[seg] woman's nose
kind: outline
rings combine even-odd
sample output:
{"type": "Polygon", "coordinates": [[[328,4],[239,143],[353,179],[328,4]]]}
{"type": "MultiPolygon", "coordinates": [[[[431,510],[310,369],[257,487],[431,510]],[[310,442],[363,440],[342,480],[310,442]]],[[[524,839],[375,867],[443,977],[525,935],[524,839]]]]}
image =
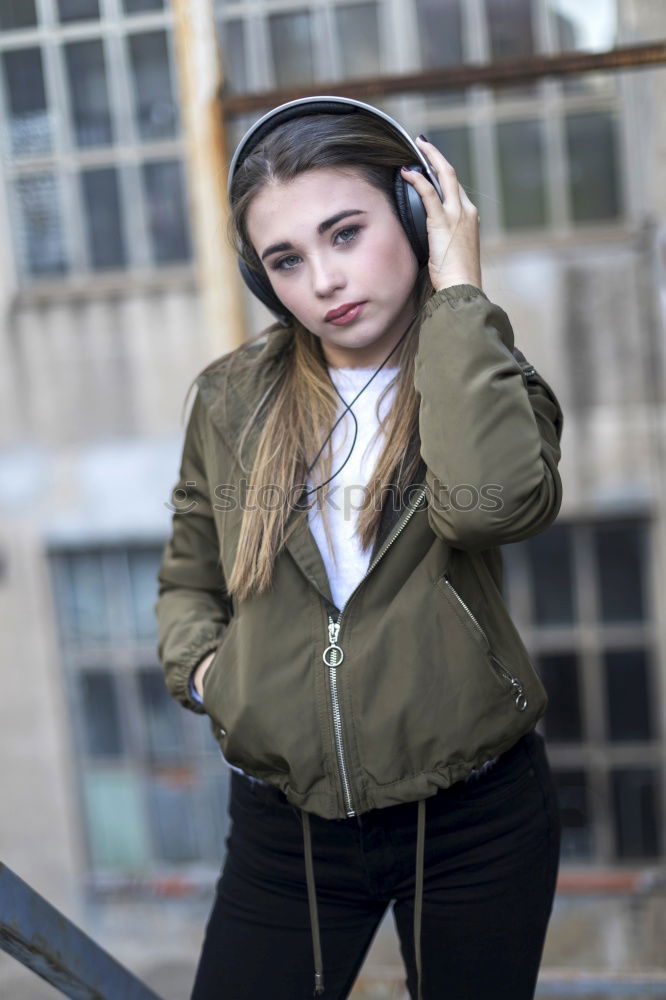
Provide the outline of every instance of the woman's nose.
{"type": "Polygon", "coordinates": [[[321,298],[326,298],[346,284],[346,280],[344,275],[337,262],[324,260],[320,259],[312,262],[312,274],[313,288],[316,295],[321,298]]]}

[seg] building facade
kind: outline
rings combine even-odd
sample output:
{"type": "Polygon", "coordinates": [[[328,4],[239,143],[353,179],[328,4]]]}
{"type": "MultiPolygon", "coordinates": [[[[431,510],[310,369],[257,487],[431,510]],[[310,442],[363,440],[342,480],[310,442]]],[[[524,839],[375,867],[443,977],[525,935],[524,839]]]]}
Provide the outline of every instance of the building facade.
{"type": "MultiPolygon", "coordinates": [[[[189,209],[195,179],[187,175],[174,59],[173,16],[167,0],[0,0],[0,125],[2,142],[0,319],[0,611],[4,675],[0,739],[12,765],[4,773],[0,858],[168,999],[183,996],[190,982],[225,845],[227,774],[205,720],[184,711],[166,695],[155,651],[155,575],[170,522],[169,493],[177,477],[188,385],[202,366],[227,346],[210,342],[202,321],[189,209]]],[[[666,68],[543,80],[527,86],[393,97],[377,103],[414,133],[425,132],[453,163],[482,220],[484,289],[512,318],[517,344],[556,390],[564,410],[562,512],[553,528],[529,542],[505,548],[507,592],[514,616],[548,690],[550,708],[540,724],[558,783],[563,821],[562,878],[544,961],[547,968],[666,969],[658,943],[666,912],[666,607],[658,598],[666,587],[666,217],[666,68]]],[[[215,11],[228,92],[239,93],[575,49],[597,51],[665,36],[666,11],[647,0],[273,0],[217,0],[215,11]]],[[[0,951],[0,990],[19,1000],[54,994],[0,951]]],[[[258,331],[271,317],[247,297],[248,331],[258,331]]],[[[257,115],[230,122],[231,147],[257,115]]]]}

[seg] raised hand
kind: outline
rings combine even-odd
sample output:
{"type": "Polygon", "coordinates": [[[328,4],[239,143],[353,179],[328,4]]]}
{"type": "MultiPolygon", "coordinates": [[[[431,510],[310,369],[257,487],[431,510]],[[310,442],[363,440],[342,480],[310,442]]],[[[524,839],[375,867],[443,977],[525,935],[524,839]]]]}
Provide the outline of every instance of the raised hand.
{"type": "Polygon", "coordinates": [[[477,208],[470,200],[459,181],[454,168],[437,148],[420,135],[416,141],[419,147],[428,160],[438,180],[444,196],[444,203],[440,201],[435,188],[420,172],[402,167],[402,177],[416,188],[426,208],[429,249],[429,273],[435,291],[457,284],[471,284],[481,289],[480,237],[479,232],[480,221],[477,208]]]}

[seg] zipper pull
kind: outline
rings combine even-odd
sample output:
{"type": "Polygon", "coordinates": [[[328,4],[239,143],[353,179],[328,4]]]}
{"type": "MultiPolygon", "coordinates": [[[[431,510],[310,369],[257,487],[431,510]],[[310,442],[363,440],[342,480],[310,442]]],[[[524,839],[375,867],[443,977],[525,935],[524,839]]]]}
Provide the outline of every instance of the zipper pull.
{"type": "Polygon", "coordinates": [[[344,658],[344,652],[341,647],[337,644],[337,640],[340,627],[340,622],[336,623],[330,615],[329,618],[328,630],[329,636],[329,644],[324,651],[322,655],[323,662],[330,667],[338,667],[344,658]]]}
{"type": "Polygon", "coordinates": [[[523,711],[527,708],[528,702],[527,696],[525,695],[523,687],[516,679],[512,677],[511,680],[515,690],[515,696],[514,701],[516,706],[519,711],[523,711]]]}

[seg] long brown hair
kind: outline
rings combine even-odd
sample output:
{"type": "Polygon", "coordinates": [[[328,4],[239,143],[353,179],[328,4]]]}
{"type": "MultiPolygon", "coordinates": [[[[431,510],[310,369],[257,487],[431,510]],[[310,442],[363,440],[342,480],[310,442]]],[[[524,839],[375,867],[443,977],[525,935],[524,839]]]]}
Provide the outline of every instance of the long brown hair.
{"type": "MultiPolygon", "coordinates": [[[[269,386],[246,422],[237,445],[237,462],[249,478],[251,496],[266,496],[271,489],[285,500],[283,506],[251,504],[243,512],[236,556],[226,580],[228,592],[237,601],[263,592],[270,586],[274,559],[314,502],[321,504],[325,534],[330,541],[325,485],[312,494],[309,503],[294,506],[294,497],[306,483],[307,471],[336,419],[339,400],[331,380],[320,339],[292,317],[289,347],[279,357],[271,356],[269,386]],[[261,428],[252,469],[245,468],[242,455],[244,440],[256,424],[261,428]]],[[[353,114],[318,114],[296,118],[277,127],[247,156],[236,172],[232,189],[229,239],[248,267],[264,270],[251,245],[246,226],[249,204],[265,184],[290,181],[302,172],[325,167],[351,168],[384,193],[397,216],[393,187],[396,168],[415,162],[412,150],[373,117],[361,111],[353,114]]],[[[415,313],[411,327],[392,354],[390,365],[399,369],[377,402],[377,417],[385,394],[395,385],[395,399],[379,430],[385,433],[385,443],[369,480],[364,501],[358,509],[356,532],[361,547],[368,548],[374,541],[382,514],[382,499],[396,489],[401,493],[413,480],[420,461],[418,422],[419,397],[414,386],[414,367],[422,307],[433,292],[427,266],[420,269],[414,287],[415,313]]],[[[205,366],[205,373],[224,363],[230,380],[262,363],[262,353],[249,350],[269,329],[205,366]]],[[[313,484],[325,483],[333,472],[331,437],[310,472],[313,484]]]]}

